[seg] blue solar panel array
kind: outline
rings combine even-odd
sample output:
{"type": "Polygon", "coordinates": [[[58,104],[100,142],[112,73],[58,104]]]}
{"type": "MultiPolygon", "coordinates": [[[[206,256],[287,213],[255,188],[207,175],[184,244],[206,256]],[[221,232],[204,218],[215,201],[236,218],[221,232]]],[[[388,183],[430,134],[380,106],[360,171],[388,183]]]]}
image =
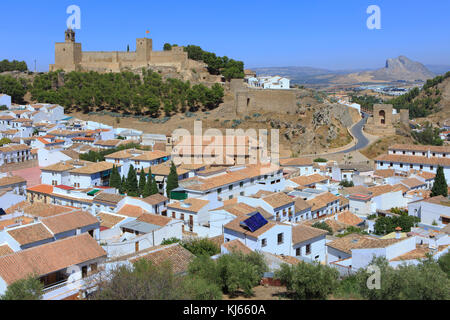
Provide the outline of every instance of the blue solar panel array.
{"type": "Polygon", "coordinates": [[[251,232],[254,232],[269,222],[259,213],[257,213],[255,214],[249,218],[243,221],[243,224],[249,228],[251,232]]]}

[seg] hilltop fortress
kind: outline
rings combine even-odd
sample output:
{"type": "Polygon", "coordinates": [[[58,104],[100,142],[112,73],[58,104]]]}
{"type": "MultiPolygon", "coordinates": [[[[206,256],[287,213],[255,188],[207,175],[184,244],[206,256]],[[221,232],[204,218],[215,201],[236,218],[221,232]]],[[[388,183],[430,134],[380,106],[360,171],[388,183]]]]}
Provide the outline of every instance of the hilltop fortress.
{"type": "Polygon", "coordinates": [[[152,39],[146,38],[138,38],[136,41],[136,52],[118,51],[107,52],[103,51],[82,51],[82,44],[75,41],[75,33],[72,29],[65,30],[65,42],[55,43],[55,64],[50,65],[50,71],[55,71],[59,69],[69,72],[74,71],[93,71],[103,73],[110,72],[133,71],[140,70],[141,68],[160,67],[164,69],[170,69],[174,72],[179,72],[187,70],[196,70],[199,79],[208,82],[218,82],[217,76],[210,75],[206,67],[205,63],[189,59],[188,54],[184,52],[183,47],[174,47],[169,51],[153,51],[153,46],[152,39]]]}

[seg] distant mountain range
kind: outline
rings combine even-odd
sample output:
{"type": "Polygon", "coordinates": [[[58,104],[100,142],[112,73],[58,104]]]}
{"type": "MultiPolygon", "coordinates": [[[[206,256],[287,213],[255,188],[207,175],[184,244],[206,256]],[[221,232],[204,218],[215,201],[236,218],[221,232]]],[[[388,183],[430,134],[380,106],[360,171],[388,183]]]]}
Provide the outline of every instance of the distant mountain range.
{"type": "Polygon", "coordinates": [[[257,68],[252,69],[259,75],[279,75],[291,79],[292,83],[303,84],[320,84],[324,85],[370,83],[381,83],[403,81],[411,82],[424,81],[434,77],[438,74],[442,74],[450,70],[450,66],[438,65],[425,66],[418,62],[413,61],[404,56],[399,57],[387,60],[384,67],[376,70],[370,69],[346,70],[333,70],[309,67],[279,67],[257,68]]]}

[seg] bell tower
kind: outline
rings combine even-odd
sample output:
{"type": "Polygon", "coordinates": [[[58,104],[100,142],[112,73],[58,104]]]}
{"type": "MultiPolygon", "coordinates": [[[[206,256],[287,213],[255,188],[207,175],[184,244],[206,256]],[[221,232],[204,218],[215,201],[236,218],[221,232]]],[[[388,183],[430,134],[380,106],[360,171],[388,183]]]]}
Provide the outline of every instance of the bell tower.
{"type": "Polygon", "coordinates": [[[65,42],[55,43],[55,64],[50,66],[50,71],[54,71],[60,69],[68,72],[78,70],[80,66],[82,59],[82,50],[81,43],[75,43],[75,31],[71,29],[67,29],[65,32],[65,42]]]}
{"type": "Polygon", "coordinates": [[[65,42],[68,43],[75,43],[75,31],[69,28],[65,32],[65,42]]]}

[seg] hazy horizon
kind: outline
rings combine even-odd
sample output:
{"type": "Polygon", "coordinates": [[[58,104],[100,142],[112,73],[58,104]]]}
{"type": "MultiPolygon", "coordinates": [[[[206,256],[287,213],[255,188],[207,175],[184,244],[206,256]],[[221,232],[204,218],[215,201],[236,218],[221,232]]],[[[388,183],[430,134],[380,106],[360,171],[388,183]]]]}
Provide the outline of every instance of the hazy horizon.
{"type": "Polygon", "coordinates": [[[64,41],[68,6],[74,4],[81,8],[81,30],[76,30],[77,42],[81,42],[84,51],[126,51],[127,45],[134,51],[136,38],[145,37],[145,30],[150,30],[149,36],[154,42],[154,50],[161,50],[165,42],[182,45],[195,44],[218,55],[244,61],[247,68],[270,67],[308,67],[335,70],[377,69],[384,66],[386,59],[404,55],[425,65],[450,65],[450,20],[448,16],[450,1],[440,0],[424,3],[418,0],[378,1],[364,1],[348,0],[344,4],[329,0],[313,3],[309,1],[287,1],[282,4],[264,0],[254,3],[232,1],[222,3],[200,0],[187,3],[171,0],[163,2],[149,1],[145,2],[129,0],[126,4],[84,0],[72,1],[63,0],[53,4],[43,4],[28,0],[1,4],[4,14],[0,22],[0,37],[3,41],[0,51],[0,59],[25,60],[32,71],[36,58],[38,71],[47,71],[50,64],[54,63],[54,43],[64,41]],[[381,8],[381,30],[369,30],[365,24],[369,16],[366,12],[367,7],[374,4],[381,8]]]}

